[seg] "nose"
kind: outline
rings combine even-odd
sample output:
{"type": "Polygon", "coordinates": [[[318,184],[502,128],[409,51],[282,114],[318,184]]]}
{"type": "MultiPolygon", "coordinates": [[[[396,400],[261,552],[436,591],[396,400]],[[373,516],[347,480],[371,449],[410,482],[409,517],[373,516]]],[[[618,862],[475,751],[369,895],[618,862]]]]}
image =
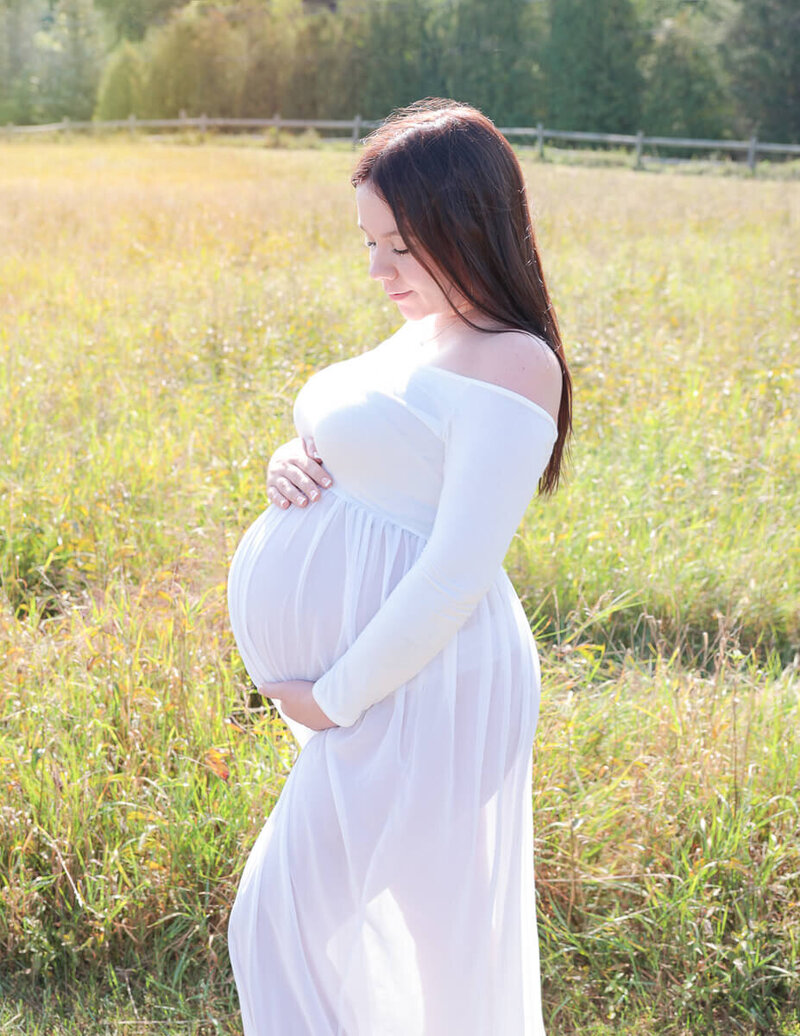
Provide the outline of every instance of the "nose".
{"type": "Polygon", "coordinates": [[[385,282],[393,279],[396,273],[396,269],[389,255],[381,251],[378,247],[371,248],[369,268],[369,276],[374,279],[385,282]]]}

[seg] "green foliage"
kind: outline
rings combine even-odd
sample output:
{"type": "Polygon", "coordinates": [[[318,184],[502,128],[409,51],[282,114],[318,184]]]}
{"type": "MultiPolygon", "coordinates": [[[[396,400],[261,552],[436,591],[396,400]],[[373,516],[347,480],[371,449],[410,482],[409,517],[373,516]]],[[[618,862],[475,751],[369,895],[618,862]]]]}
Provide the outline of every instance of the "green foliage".
{"type": "Polygon", "coordinates": [[[0,5],[0,121],[43,122],[60,120],[65,113],[76,119],[90,118],[94,108],[95,96],[104,57],[105,41],[101,20],[90,0],[56,0],[52,5],[42,0],[5,0],[0,5]]]}
{"type": "Polygon", "coordinates": [[[537,57],[545,36],[545,25],[532,5],[518,0],[505,0],[489,5],[477,0],[464,0],[452,8],[444,51],[443,66],[447,95],[463,98],[479,107],[502,125],[535,125],[544,113],[542,73],[537,57]]]}
{"type": "Polygon", "coordinates": [[[106,13],[120,39],[142,40],[149,28],[164,23],[172,10],[185,4],[185,0],[95,0],[97,7],[106,13]]]}
{"type": "Polygon", "coordinates": [[[741,7],[726,42],[734,93],[748,125],[763,139],[799,143],[800,139],[800,8],[795,0],[747,0],[741,7]]]}
{"type": "Polygon", "coordinates": [[[99,88],[97,106],[95,114],[99,120],[114,120],[127,118],[131,114],[142,117],[144,109],[144,96],[146,80],[146,65],[140,50],[134,47],[129,42],[123,42],[114,52],[105,67],[99,88]]]}
{"type": "Polygon", "coordinates": [[[91,118],[94,109],[96,93],[104,58],[105,42],[99,17],[91,0],[60,0],[53,7],[53,26],[46,39],[47,53],[43,89],[51,118],[56,118],[67,111],[75,119],[83,120],[91,118]]]}
{"type": "MultiPolygon", "coordinates": [[[[301,118],[322,118],[337,114],[340,101],[337,89],[346,74],[348,46],[342,32],[343,22],[326,7],[305,16],[294,19],[292,23],[292,56],[286,92],[280,111],[301,118]]],[[[348,118],[356,113],[350,112],[348,118]]]]}
{"type": "Polygon", "coordinates": [[[45,2],[24,2],[20,0],[1,0],[0,5],[0,123],[17,121],[28,123],[37,121],[38,111],[38,76],[40,55],[34,41],[37,35],[42,29],[47,13],[45,2]]]}
{"type": "Polygon", "coordinates": [[[178,113],[259,117],[382,118],[392,109],[428,95],[451,96],[476,104],[501,125],[535,125],[539,120],[553,128],[618,132],[643,130],[662,135],[736,136],[755,130],[764,139],[799,140],[800,20],[793,0],[700,0],[688,6],[686,0],[446,0],[342,0],[336,5],[289,0],[226,0],[220,4],[177,0],[0,0],[0,120],[24,123],[132,112],[167,118],[178,113]],[[136,51],[119,45],[134,42],[136,51]]]}
{"type": "Polygon", "coordinates": [[[550,0],[550,34],[546,54],[546,66],[548,94],[548,123],[552,128],[604,132],[634,132],[639,128],[642,79],[636,62],[644,46],[631,0],[550,0]]]}
{"type": "Polygon", "coordinates": [[[364,40],[359,52],[362,96],[356,102],[359,113],[368,118],[381,118],[395,107],[408,104],[424,96],[451,95],[467,99],[467,94],[446,83],[442,67],[444,59],[437,44],[444,34],[444,24],[441,18],[437,21],[435,7],[427,0],[378,0],[364,10],[362,17],[364,40]]]}
{"type": "Polygon", "coordinates": [[[538,825],[537,886],[546,920],[540,927],[544,960],[555,958],[572,976],[571,993],[550,1020],[558,1032],[586,1032],[585,1011],[589,1006],[627,1033],[627,1015],[636,1002],[657,1004],[669,984],[671,1009],[646,1030],[715,1035],[724,1032],[777,1033],[780,1015],[789,1017],[800,1001],[799,956],[787,912],[797,887],[798,842],[792,833],[797,819],[798,754],[785,741],[800,717],[797,686],[771,682],[763,672],[743,666],[708,680],[687,680],[668,667],[614,677],[594,693],[585,686],[547,708],[540,726],[535,782],[538,825]]]}
{"type": "Polygon", "coordinates": [[[278,17],[271,8],[260,4],[247,4],[237,14],[236,25],[243,42],[241,54],[244,70],[240,104],[237,114],[243,117],[268,117],[281,112],[287,89],[287,81],[290,75],[290,65],[285,56],[291,52],[292,36],[291,26],[287,19],[278,17]]]}
{"type": "Polygon", "coordinates": [[[221,11],[212,9],[205,13],[190,5],[174,16],[167,26],[147,41],[147,74],[142,99],[142,105],[145,116],[175,118],[183,111],[190,116],[205,114],[229,116],[238,114],[245,82],[244,41],[221,11]]]}
{"type": "Polygon", "coordinates": [[[641,123],[647,135],[720,139],[730,134],[733,121],[733,107],[723,83],[722,73],[716,56],[692,30],[691,24],[685,16],[663,23],[645,64],[646,71],[641,123]]]}
{"type": "Polygon", "coordinates": [[[54,527],[46,528],[38,521],[25,516],[12,530],[0,529],[0,583],[17,618],[48,616],[56,615],[75,600],[85,585],[85,579],[80,571],[79,562],[71,548],[68,523],[62,521],[54,527]]]}

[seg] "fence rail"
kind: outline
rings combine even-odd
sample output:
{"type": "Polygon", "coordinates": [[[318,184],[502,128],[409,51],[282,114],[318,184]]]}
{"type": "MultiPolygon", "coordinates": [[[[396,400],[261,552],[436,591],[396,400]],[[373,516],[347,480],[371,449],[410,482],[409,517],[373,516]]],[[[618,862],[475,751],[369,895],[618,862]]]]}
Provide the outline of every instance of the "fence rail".
{"type": "MultiPolygon", "coordinates": [[[[132,133],[150,129],[197,129],[202,133],[218,129],[332,130],[349,132],[353,147],[360,141],[362,132],[379,126],[379,121],[365,120],[357,115],[351,120],[328,119],[324,120],[286,119],[277,114],[270,118],[233,118],[200,116],[188,117],[183,114],[178,119],[139,119],[133,115],[121,120],[96,121],[75,121],[65,118],[61,122],[38,125],[7,125],[1,132],[9,135],[69,132],[75,130],[95,132],[117,129],[127,130],[132,133]]],[[[633,148],[637,167],[642,167],[645,147],[664,147],[694,151],[703,150],[745,155],[749,169],[754,172],[759,154],[770,155],[800,156],[800,145],[761,142],[754,136],[747,140],[719,140],[647,136],[642,132],[635,134],[612,134],[548,129],[540,124],[534,127],[498,127],[507,138],[535,138],[540,154],[543,158],[545,140],[627,146],[633,148]]]]}

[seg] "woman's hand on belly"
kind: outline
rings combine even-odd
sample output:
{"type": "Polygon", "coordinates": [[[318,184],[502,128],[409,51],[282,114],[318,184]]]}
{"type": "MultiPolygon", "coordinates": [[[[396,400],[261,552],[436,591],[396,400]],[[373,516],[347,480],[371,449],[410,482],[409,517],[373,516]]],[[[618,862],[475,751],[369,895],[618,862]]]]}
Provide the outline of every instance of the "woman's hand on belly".
{"type": "Polygon", "coordinates": [[[289,681],[266,683],[258,688],[259,693],[280,702],[287,716],[313,730],[321,730],[338,726],[320,708],[312,696],[313,681],[294,680],[289,681]]]}
{"type": "Polygon", "coordinates": [[[298,436],[275,449],[269,462],[267,476],[267,493],[271,501],[283,509],[287,508],[293,503],[298,506],[304,507],[320,497],[321,488],[326,488],[332,484],[332,478],[322,464],[312,439],[305,441],[298,436]]]}

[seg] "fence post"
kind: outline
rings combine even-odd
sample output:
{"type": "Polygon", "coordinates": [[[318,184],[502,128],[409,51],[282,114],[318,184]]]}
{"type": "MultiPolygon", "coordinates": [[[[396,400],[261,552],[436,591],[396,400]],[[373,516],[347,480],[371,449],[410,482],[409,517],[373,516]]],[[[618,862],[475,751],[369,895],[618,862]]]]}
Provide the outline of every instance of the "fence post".
{"type": "Polygon", "coordinates": [[[136,116],[133,112],[128,117],[128,127],[131,138],[135,136],[136,122],[136,116]]]}
{"type": "Polygon", "coordinates": [[[187,129],[185,124],[187,119],[187,115],[185,109],[181,109],[179,113],[179,118],[182,124],[179,130],[183,133],[187,129]]]}
{"type": "Polygon", "coordinates": [[[755,174],[757,158],[757,136],[753,135],[749,141],[747,156],[747,161],[748,167],[751,173],[755,174]]]}
{"type": "Polygon", "coordinates": [[[205,137],[207,129],[207,117],[204,112],[200,117],[200,128],[201,140],[205,141],[205,137]]]}
{"type": "Polygon", "coordinates": [[[351,141],[353,150],[357,147],[361,133],[361,118],[360,114],[356,114],[354,119],[353,128],[352,141],[351,141]]]}
{"type": "Polygon", "coordinates": [[[636,141],[635,162],[635,168],[638,170],[642,168],[643,137],[644,137],[643,131],[639,130],[637,133],[636,141]]]}
{"type": "Polygon", "coordinates": [[[544,159],[544,130],[543,125],[540,121],[537,125],[537,133],[538,151],[539,159],[543,161],[544,159]]]}
{"type": "Polygon", "coordinates": [[[64,133],[69,133],[70,122],[70,118],[68,116],[64,116],[61,123],[62,129],[64,133]]]}

